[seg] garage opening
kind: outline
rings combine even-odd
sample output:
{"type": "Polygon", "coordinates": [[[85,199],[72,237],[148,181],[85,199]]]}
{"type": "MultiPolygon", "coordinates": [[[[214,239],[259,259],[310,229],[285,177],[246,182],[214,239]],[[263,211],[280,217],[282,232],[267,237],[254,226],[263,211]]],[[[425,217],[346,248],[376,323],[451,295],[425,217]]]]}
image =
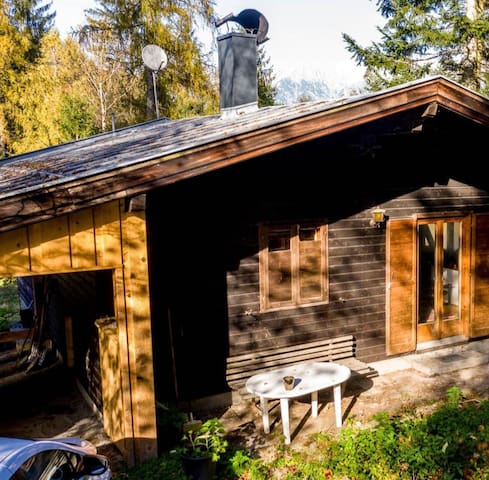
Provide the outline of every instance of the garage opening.
{"type": "Polygon", "coordinates": [[[114,317],[113,270],[97,270],[95,271],[27,277],[21,277],[4,282],[9,288],[0,288],[4,295],[0,295],[0,321],[3,325],[2,341],[0,343],[0,386],[5,386],[19,382],[27,381],[32,377],[41,375],[49,370],[64,370],[63,374],[69,372],[76,380],[83,391],[99,412],[103,411],[99,340],[97,320],[114,317]],[[17,301],[18,313],[12,312],[12,306],[17,301]],[[12,292],[16,292],[16,298],[12,296],[12,292]]]}

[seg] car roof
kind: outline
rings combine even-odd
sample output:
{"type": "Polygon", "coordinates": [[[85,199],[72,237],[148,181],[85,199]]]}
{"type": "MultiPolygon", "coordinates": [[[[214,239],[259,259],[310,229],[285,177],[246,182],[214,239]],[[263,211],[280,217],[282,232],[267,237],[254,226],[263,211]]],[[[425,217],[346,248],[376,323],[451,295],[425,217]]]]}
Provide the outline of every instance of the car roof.
{"type": "Polygon", "coordinates": [[[42,451],[61,449],[80,454],[96,454],[96,448],[89,442],[75,437],[63,438],[54,438],[38,439],[20,438],[0,437],[0,480],[9,480],[15,471],[29,458],[33,455],[42,451]]]}

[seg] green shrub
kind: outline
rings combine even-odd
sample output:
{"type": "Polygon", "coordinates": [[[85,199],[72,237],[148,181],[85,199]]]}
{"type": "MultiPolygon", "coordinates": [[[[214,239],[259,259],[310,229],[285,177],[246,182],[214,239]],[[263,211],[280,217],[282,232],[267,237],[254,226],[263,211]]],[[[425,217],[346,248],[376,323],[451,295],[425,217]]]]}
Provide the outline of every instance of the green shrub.
{"type": "MultiPolygon", "coordinates": [[[[415,409],[406,409],[392,416],[382,412],[373,417],[375,426],[367,428],[345,426],[336,437],[320,433],[313,437],[316,443],[303,451],[296,451],[290,446],[278,444],[274,458],[267,462],[247,451],[227,449],[221,456],[216,474],[216,480],[267,480],[277,478],[284,480],[464,480],[487,480],[489,476],[489,400],[465,399],[457,386],[446,391],[446,398],[431,415],[420,415],[415,409]]],[[[178,456],[176,452],[164,454],[158,459],[139,466],[115,479],[140,480],[156,480],[161,478],[179,480],[186,479],[178,456]]]]}
{"type": "Polygon", "coordinates": [[[8,331],[12,323],[20,321],[20,306],[16,278],[4,278],[0,278],[0,331],[8,331]]]}
{"type": "Polygon", "coordinates": [[[129,469],[126,468],[114,473],[114,480],[159,480],[163,479],[168,480],[187,480],[188,477],[184,473],[179,455],[175,452],[166,452],[155,459],[149,460],[129,469]]]}
{"type": "Polygon", "coordinates": [[[159,443],[159,447],[160,451],[170,450],[176,448],[181,440],[183,425],[188,419],[187,414],[181,411],[174,405],[169,403],[167,404],[158,403],[157,407],[157,423],[159,443]]]}
{"type": "Polygon", "coordinates": [[[268,470],[260,459],[253,458],[249,451],[239,449],[232,451],[228,451],[223,457],[220,465],[218,471],[219,478],[227,479],[227,480],[243,478],[250,480],[259,480],[267,478],[266,475],[268,470]]]}
{"type": "Polygon", "coordinates": [[[328,465],[335,474],[342,474],[349,478],[361,480],[386,479],[433,479],[446,480],[470,478],[468,472],[483,471],[487,468],[488,460],[489,430],[484,426],[489,425],[489,405],[487,401],[464,403],[460,390],[448,389],[446,401],[431,415],[426,417],[419,417],[413,412],[403,412],[399,415],[389,416],[384,413],[374,416],[377,423],[375,427],[363,430],[345,428],[339,435],[336,441],[330,442],[327,452],[328,465]]]}
{"type": "Polygon", "coordinates": [[[183,454],[194,457],[206,457],[211,458],[213,462],[218,462],[222,454],[224,454],[228,446],[228,442],[225,438],[225,432],[223,424],[218,418],[214,417],[202,422],[193,422],[189,427],[185,429],[182,438],[182,446],[180,450],[183,454]]]}

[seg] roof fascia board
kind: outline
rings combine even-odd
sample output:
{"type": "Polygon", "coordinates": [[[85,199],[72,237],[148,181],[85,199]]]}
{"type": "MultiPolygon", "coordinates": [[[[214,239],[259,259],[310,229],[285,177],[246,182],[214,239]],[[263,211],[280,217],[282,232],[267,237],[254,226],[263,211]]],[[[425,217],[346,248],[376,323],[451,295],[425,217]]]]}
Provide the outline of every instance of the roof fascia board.
{"type": "Polygon", "coordinates": [[[489,99],[478,94],[462,86],[446,80],[441,80],[438,84],[438,102],[444,107],[465,117],[475,122],[485,126],[489,126],[489,99]]]}
{"type": "Polygon", "coordinates": [[[426,104],[436,102],[483,125],[489,125],[489,103],[487,99],[443,77],[437,77],[426,81],[409,84],[340,104],[335,104],[324,110],[258,129],[204,145],[146,161],[119,169],[51,188],[41,188],[26,195],[19,195],[4,199],[0,205],[0,231],[10,230],[18,227],[107,202],[140,194],[152,189],[167,185],[212,171],[297,144],[335,133],[426,104]]]}

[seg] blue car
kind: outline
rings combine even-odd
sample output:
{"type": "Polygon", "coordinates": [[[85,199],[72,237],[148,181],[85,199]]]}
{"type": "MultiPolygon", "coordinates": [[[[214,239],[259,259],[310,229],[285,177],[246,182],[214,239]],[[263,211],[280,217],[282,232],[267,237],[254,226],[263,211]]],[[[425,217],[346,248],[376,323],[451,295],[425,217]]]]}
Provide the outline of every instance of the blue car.
{"type": "Polygon", "coordinates": [[[111,480],[111,472],[107,458],[98,454],[95,445],[83,439],[74,437],[64,438],[34,439],[27,439],[0,437],[0,480],[111,480]]]}

